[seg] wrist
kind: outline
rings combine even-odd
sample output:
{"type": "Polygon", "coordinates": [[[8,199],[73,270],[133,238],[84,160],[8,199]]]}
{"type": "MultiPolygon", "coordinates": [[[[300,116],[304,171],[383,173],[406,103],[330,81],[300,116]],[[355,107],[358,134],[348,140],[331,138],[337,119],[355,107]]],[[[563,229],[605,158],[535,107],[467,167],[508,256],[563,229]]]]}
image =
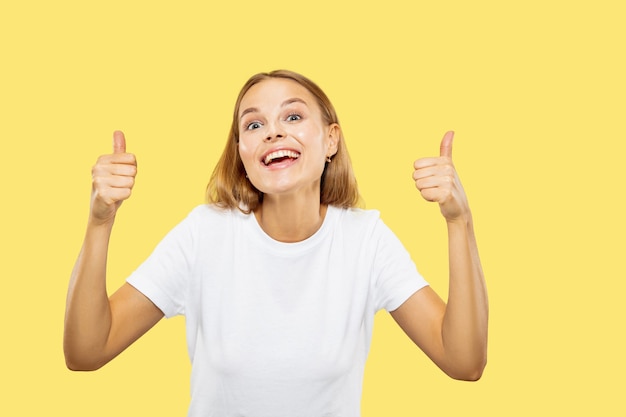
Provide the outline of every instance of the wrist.
{"type": "Polygon", "coordinates": [[[469,228],[471,227],[473,222],[472,219],[471,213],[468,212],[468,213],[461,215],[451,219],[446,219],[446,223],[448,227],[459,228],[457,227],[469,228]]]}
{"type": "Polygon", "coordinates": [[[111,230],[114,224],[115,216],[108,218],[103,219],[93,216],[93,214],[90,214],[87,225],[88,229],[99,230],[111,230]]]}

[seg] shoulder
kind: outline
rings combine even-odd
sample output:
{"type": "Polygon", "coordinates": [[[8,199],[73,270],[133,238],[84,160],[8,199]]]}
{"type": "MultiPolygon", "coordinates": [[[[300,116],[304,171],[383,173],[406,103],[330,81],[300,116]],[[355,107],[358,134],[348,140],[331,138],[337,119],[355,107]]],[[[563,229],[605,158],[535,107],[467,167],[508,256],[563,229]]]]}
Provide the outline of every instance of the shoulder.
{"type": "Polygon", "coordinates": [[[245,215],[238,210],[226,209],[221,208],[213,204],[203,204],[195,207],[180,221],[177,227],[186,230],[193,235],[207,231],[211,231],[215,232],[222,231],[226,228],[230,227],[236,219],[245,215]]]}
{"type": "Polygon", "coordinates": [[[372,209],[350,208],[344,208],[333,206],[329,206],[328,209],[329,214],[338,218],[342,221],[360,223],[375,222],[380,219],[380,211],[372,209]]]}
{"type": "Polygon", "coordinates": [[[190,211],[189,216],[207,217],[216,216],[227,216],[232,214],[233,210],[228,208],[222,208],[214,204],[206,203],[208,204],[202,204],[195,207],[190,211]]]}
{"type": "Polygon", "coordinates": [[[379,210],[354,208],[340,208],[332,206],[329,206],[328,214],[331,216],[333,225],[338,228],[348,231],[352,234],[363,235],[370,235],[376,231],[382,223],[379,210]]]}
{"type": "Polygon", "coordinates": [[[348,209],[333,207],[332,212],[336,218],[334,223],[337,227],[342,229],[353,236],[357,236],[361,239],[367,239],[369,244],[376,244],[380,242],[386,242],[390,240],[398,240],[397,236],[387,225],[383,220],[379,211],[374,209],[370,209],[348,208],[348,209]]]}
{"type": "Polygon", "coordinates": [[[239,215],[244,216],[246,215],[238,210],[226,208],[222,208],[214,204],[203,204],[195,207],[188,213],[186,220],[196,222],[200,222],[223,221],[230,218],[235,218],[239,215]]]}

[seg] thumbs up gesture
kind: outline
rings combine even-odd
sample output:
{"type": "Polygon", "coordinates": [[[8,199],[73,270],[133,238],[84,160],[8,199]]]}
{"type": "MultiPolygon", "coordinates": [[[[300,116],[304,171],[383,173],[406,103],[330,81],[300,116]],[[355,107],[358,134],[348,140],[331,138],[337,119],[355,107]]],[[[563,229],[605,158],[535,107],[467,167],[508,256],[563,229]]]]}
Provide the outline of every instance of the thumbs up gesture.
{"type": "Polygon", "coordinates": [[[454,132],[448,131],[444,136],[441,142],[440,149],[440,157],[423,158],[415,161],[413,177],[416,186],[425,200],[439,203],[441,213],[448,222],[454,221],[470,215],[469,207],[466,196],[456,171],[452,162],[452,148],[454,132]]]}
{"type": "Polygon", "coordinates": [[[137,171],[137,165],[135,155],[126,152],[125,135],[120,131],[115,131],[113,137],[113,153],[100,156],[92,169],[92,192],[90,217],[92,221],[101,224],[113,221],[116,213],[122,202],[130,197],[137,171]]]}

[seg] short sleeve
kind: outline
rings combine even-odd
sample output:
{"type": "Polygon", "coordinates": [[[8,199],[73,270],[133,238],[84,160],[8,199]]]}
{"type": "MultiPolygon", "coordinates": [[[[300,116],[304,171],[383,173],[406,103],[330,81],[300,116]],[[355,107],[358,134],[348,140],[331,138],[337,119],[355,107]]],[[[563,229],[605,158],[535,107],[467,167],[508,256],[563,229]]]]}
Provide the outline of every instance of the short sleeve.
{"type": "Polygon", "coordinates": [[[408,252],[393,232],[379,219],[375,226],[373,235],[376,243],[374,263],[374,277],[375,305],[376,311],[384,309],[390,312],[395,310],[413,294],[428,284],[418,271],[408,252]]]}
{"type": "Polygon", "coordinates": [[[184,315],[187,292],[193,262],[194,244],[194,219],[193,212],[171,230],[155,248],[149,257],[127,278],[127,282],[151,300],[168,318],[178,315],[184,315]]]}

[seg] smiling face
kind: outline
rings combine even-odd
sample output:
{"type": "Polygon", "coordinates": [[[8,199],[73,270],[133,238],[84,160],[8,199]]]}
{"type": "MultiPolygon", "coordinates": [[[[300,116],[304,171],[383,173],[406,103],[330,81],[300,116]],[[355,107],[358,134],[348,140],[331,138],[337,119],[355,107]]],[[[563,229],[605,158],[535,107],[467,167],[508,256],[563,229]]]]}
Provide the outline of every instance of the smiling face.
{"type": "Polygon", "coordinates": [[[276,78],[262,81],[252,86],[246,93],[241,101],[238,114],[239,126],[238,150],[249,180],[256,188],[267,196],[290,194],[301,192],[309,193],[319,199],[320,191],[320,181],[326,162],[326,158],[336,153],[339,134],[339,125],[325,123],[315,97],[303,86],[292,80],[276,78]]]}

